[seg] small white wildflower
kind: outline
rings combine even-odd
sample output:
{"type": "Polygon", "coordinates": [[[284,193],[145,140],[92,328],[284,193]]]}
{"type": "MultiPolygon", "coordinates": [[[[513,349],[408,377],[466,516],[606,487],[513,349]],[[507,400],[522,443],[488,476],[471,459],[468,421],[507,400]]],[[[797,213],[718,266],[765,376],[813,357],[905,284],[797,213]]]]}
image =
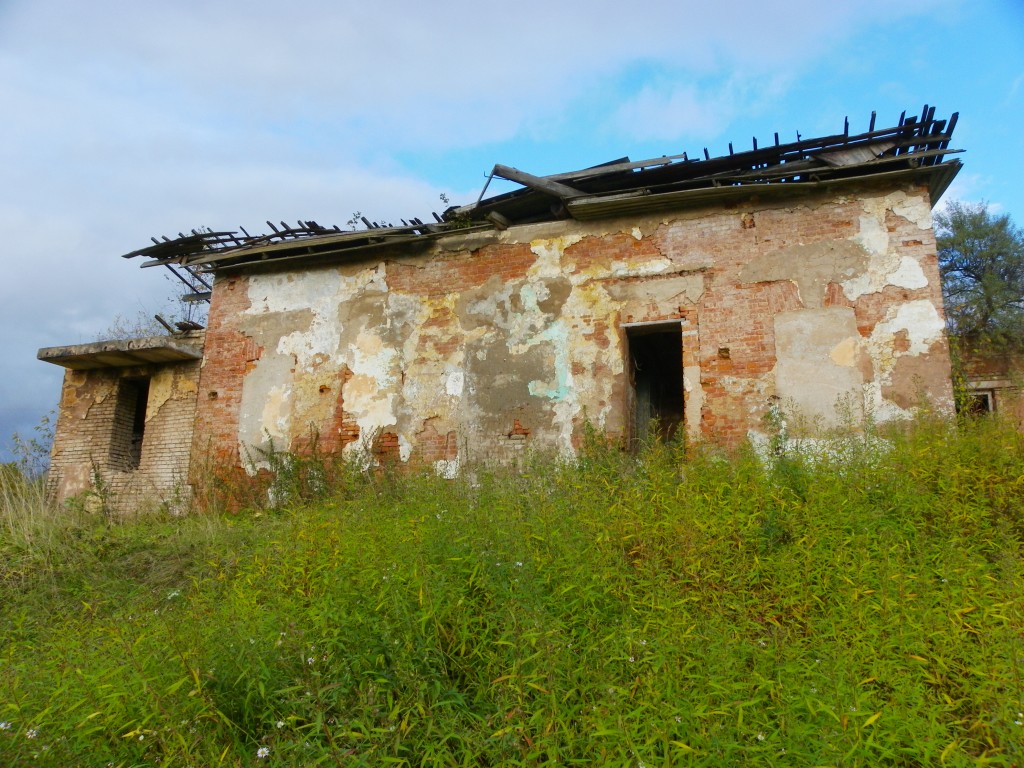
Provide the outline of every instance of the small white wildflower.
{"type": "Polygon", "coordinates": [[[7,721],[3,721],[1,722],[0,723],[0,730],[10,730],[12,727],[11,723],[7,721]]]}
{"type": "Polygon", "coordinates": [[[640,642],[640,643],[641,646],[645,646],[647,643],[648,642],[644,639],[643,638],[640,642]]]}
{"type": "Polygon", "coordinates": [[[635,661],[635,657],[631,656],[629,658],[629,662],[632,663],[636,662],[635,661]]]}
{"type": "Polygon", "coordinates": [[[36,738],[38,734],[37,730],[33,728],[28,730],[25,735],[27,739],[32,739],[36,738]]]}
{"type": "Polygon", "coordinates": [[[675,718],[674,717],[676,724],[681,723],[681,716],[676,715],[675,718]]]}
{"type": "Polygon", "coordinates": [[[315,662],[315,658],[311,656],[307,658],[307,664],[312,666],[315,662]]]}
{"type": "Polygon", "coordinates": [[[946,578],[942,578],[941,581],[941,583],[947,583],[947,579],[946,578]]]}
{"type": "Polygon", "coordinates": [[[269,756],[270,750],[266,747],[261,747],[257,750],[256,757],[259,759],[263,759],[269,756]]]}
{"type": "Polygon", "coordinates": [[[139,734],[138,739],[139,741],[143,741],[145,739],[145,735],[143,734],[139,734]]]}
{"type": "Polygon", "coordinates": [[[759,741],[764,741],[765,737],[764,733],[763,732],[759,732],[755,738],[759,741]]]}
{"type": "Polygon", "coordinates": [[[278,729],[282,729],[285,725],[284,721],[280,720],[276,722],[276,726],[278,729]]]}
{"type": "Polygon", "coordinates": [[[517,561],[515,564],[516,567],[520,567],[520,569],[524,565],[522,561],[517,561]]]}
{"type": "Polygon", "coordinates": [[[818,692],[818,688],[817,690],[816,686],[811,686],[810,691],[813,694],[817,694],[818,692]]]}
{"type": "Polygon", "coordinates": [[[1017,719],[1014,720],[1014,723],[1019,726],[1024,725],[1024,713],[1018,712],[1017,715],[1017,719]]]}
{"type": "Polygon", "coordinates": [[[767,646],[767,642],[763,639],[758,641],[758,645],[761,647],[765,647],[767,646]]]}

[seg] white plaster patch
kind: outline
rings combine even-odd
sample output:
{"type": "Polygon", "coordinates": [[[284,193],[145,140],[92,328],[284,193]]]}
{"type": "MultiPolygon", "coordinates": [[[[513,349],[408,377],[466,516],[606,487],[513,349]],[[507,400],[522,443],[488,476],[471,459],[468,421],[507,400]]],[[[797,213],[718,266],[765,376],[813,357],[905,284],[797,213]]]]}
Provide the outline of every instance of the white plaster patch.
{"type": "Polygon", "coordinates": [[[888,276],[889,283],[895,286],[903,288],[912,289],[924,288],[928,285],[928,281],[918,261],[909,256],[902,257],[898,268],[888,276]]]}
{"type": "Polygon", "coordinates": [[[393,408],[396,397],[395,393],[381,391],[373,377],[362,375],[354,375],[345,387],[346,405],[351,407],[351,412],[360,428],[360,434],[367,436],[384,427],[396,425],[397,421],[393,408]]]}
{"type": "Polygon", "coordinates": [[[733,392],[743,392],[748,415],[756,417],[761,408],[760,404],[768,401],[769,395],[774,395],[776,390],[768,376],[753,380],[747,378],[731,376],[722,376],[719,380],[720,385],[728,391],[733,392]]]}
{"type": "Polygon", "coordinates": [[[639,241],[643,239],[643,234],[641,230],[638,226],[634,226],[631,231],[631,235],[633,236],[635,240],[639,241]]]}
{"type": "Polygon", "coordinates": [[[890,383],[897,361],[902,355],[918,355],[926,353],[934,342],[940,339],[945,328],[936,308],[931,302],[923,299],[904,303],[888,310],[886,319],[877,325],[867,343],[876,374],[874,380],[866,383],[864,393],[866,406],[878,422],[907,419],[912,416],[913,410],[904,408],[883,397],[882,387],[890,383]],[[895,348],[895,336],[904,330],[909,347],[906,352],[898,353],[895,348]]]}
{"type": "Polygon", "coordinates": [[[442,478],[451,480],[457,478],[459,473],[460,465],[459,458],[448,460],[439,460],[434,463],[435,473],[442,478]]]}
{"type": "Polygon", "coordinates": [[[268,393],[262,409],[260,421],[264,435],[278,441],[287,440],[287,433],[289,412],[288,405],[291,394],[291,388],[287,385],[273,386],[268,393]]]}
{"type": "Polygon", "coordinates": [[[891,249],[886,223],[886,215],[889,210],[923,229],[931,228],[931,214],[927,204],[922,197],[910,197],[900,190],[879,198],[867,198],[862,201],[864,214],[859,217],[861,231],[853,238],[875,257],[866,272],[842,283],[846,297],[853,301],[865,294],[881,291],[887,284],[909,289],[923,288],[928,285],[927,279],[918,262],[909,256],[900,257],[891,249]]]}
{"type": "Polygon", "coordinates": [[[532,344],[531,337],[544,329],[550,316],[539,308],[538,301],[550,295],[548,287],[539,282],[522,285],[517,292],[514,284],[501,284],[501,288],[479,300],[468,303],[467,310],[470,314],[486,318],[489,325],[507,332],[507,342],[511,351],[532,344]],[[520,306],[517,308],[513,299],[514,294],[518,295],[520,306]]]}
{"type": "Polygon", "coordinates": [[[311,309],[327,301],[336,305],[337,297],[363,290],[385,293],[387,288],[383,271],[378,264],[365,269],[354,275],[347,275],[336,269],[311,270],[307,272],[256,274],[249,276],[247,293],[251,306],[242,313],[251,315],[272,312],[287,312],[311,309]]]}
{"type": "Polygon", "coordinates": [[[411,455],[413,446],[404,434],[400,434],[398,439],[399,455],[402,462],[408,462],[411,455]]]}
{"type": "Polygon", "coordinates": [[[562,237],[547,239],[537,239],[530,243],[531,251],[536,254],[538,258],[528,271],[528,278],[554,278],[562,275],[561,258],[565,250],[583,239],[583,234],[574,234],[562,237]]]}
{"type": "Polygon", "coordinates": [[[566,400],[554,404],[554,423],[559,433],[559,452],[566,457],[571,457],[574,453],[572,438],[574,426],[574,419],[581,411],[579,403],[566,400]]]}
{"type": "Polygon", "coordinates": [[[765,467],[772,467],[781,456],[798,456],[812,465],[823,460],[839,466],[861,461],[866,457],[873,461],[879,461],[892,450],[892,442],[876,436],[855,433],[833,437],[806,437],[792,438],[784,436],[768,435],[756,430],[748,430],[748,437],[756,455],[765,467]]]}
{"type": "Polygon", "coordinates": [[[918,355],[926,353],[932,344],[941,338],[944,331],[944,324],[934,304],[928,300],[920,299],[898,305],[887,313],[887,319],[876,325],[871,337],[871,342],[891,345],[896,333],[902,330],[906,330],[910,348],[903,354],[918,355]]]}
{"type": "Polygon", "coordinates": [[[889,236],[884,223],[884,211],[880,216],[875,213],[859,216],[860,232],[852,238],[871,254],[878,256],[887,254],[889,247],[889,236]]]}
{"type": "Polygon", "coordinates": [[[398,352],[384,343],[375,333],[363,331],[358,335],[354,344],[350,345],[351,364],[350,369],[353,375],[345,387],[346,408],[353,416],[363,436],[368,435],[383,427],[395,425],[398,419],[393,409],[397,394],[388,390],[396,381],[393,368],[398,358],[398,352]]]}
{"type": "Polygon", "coordinates": [[[258,274],[250,277],[248,292],[251,305],[243,314],[253,315],[257,314],[308,311],[313,315],[309,328],[295,331],[280,338],[276,350],[280,354],[292,356],[301,369],[308,371],[320,360],[326,358],[337,364],[343,362],[339,357],[339,346],[343,330],[337,318],[337,308],[362,293],[387,293],[384,273],[379,264],[362,270],[354,275],[346,275],[337,270],[315,270],[308,272],[262,275],[258,274]]]}
{"type": "MultiPolygon", "coordinates": [[[[700,438],[700,417],[703,404],[704,394],[700,379],[700,366],[683,366],[683,380],[684,390],[687,394],[685,406],[685,416],[684,420],[688,437],[695,439],[700,438]]],[[[687,341],[684,336],[684,346],[687,341]]]]}
{"type": "Polygon", "coordinates": [[[932,226],[932,214],[930,206],[923,196],[908,196],[904,191],[896,191],[886,196],[886,203],[893,213],[913,223],[921,230],[929,230],[932,226]]]}
{"type": "Polygon", "coordinates": [[[879,254],[869,263],[867,271],[841,283],[846,297],[853,301],[866,294],[879,292],[887,285],[913,289],[927,286],[927,280],[919,264],[911,257],[903,257],[897,260],[895,253],[879,254]]]}
{"type": "Polygon", "coordinates": [[[893,402],[884,398],[882,394],[882,381],[876,380],[867,383],[864,388],[864,398],[867,411],[871,413],[875,421],[880,423],[910,419],[913,415],[913,410],[905,409],[893,402]]]}
{"type": "Polygon", "coordinates": [[[660,274],[672,270],[674,265],[667,259],[662,258],[652,260],[648,259],[640,262],[631,264],[627,261],[615,260],[611,262],[611,275],[615,277],[635,277],[660,274]]]}
{"type": "Polygon", "coordinates": [[[446,392],[449,396],[456,397],[461,397],[464,389],[465,379],[464,371],[458,370],[449,373],[446,378],[445,386],[446,392]]]}

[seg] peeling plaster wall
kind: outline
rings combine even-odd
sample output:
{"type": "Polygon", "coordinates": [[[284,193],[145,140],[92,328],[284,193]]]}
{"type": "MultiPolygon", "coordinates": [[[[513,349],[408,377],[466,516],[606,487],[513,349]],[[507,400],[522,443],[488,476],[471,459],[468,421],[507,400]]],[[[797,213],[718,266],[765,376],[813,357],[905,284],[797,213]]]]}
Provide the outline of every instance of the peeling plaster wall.
{"type": "Polygon", "coordinates": [[[85,494],[87,508],[97,510],[103,507],[110,513],[128,513],[159,506],[173,512],[182,511],[190,502],[189,466],[195,420],[199,361],[180,363],[79,371],[68,370],[65,374],[48,477],[49,490],[58,502],[85,494]],[[118,391],[125,380],[148,380],[148,392],[143,442],[138,467],[134,469],[125,466],[113,446],[118,439],[118,391]]]}
{"type": "Polygon", "coordinates": [[[215,283],[200,390],[196,449],[235,462],[270,446],[302,451],[315,439],[321,447],[377,459],[427,462],[450,474],[465,460],[512,460],[525,446],[572,453],[587,420],[614,438],[627,436],[629,389],[624,324],[676,320],[682,326],[686,433],[734,444],[760,429],[768,406],[775,401],[824,426],[869,412],[881,420],[908,417],[923,394],[941,411],[951,407],[951,391],[928,193],[922,186],[749,205],[589,223],[570,221],[511,227],[507,231],[448,236],[426,254],[384,253],[370,260],[221,278],[215,283]]]}

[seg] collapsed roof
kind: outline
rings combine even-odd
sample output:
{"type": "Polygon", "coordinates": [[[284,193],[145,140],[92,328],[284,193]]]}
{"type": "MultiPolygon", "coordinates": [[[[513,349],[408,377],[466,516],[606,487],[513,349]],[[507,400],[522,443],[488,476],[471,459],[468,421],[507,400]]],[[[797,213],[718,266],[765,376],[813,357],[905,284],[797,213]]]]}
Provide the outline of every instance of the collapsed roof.
{"type": "Polygon", "coordinates": [[[428,224],[415,217],[399,226],[377,224],[363,217],[365,229],[351,230],[324,227],[313,221],[300,221],[295,227],[267,222],[272,232],[253,236],[246,231],[194,231],[174,238],[153,239],[154,244],[125,254],[124,258],[145,257],[144,267],[167,266],[192,289],[194,300],[208,300],[210,287],[202,273],[250,269],[293,261],[348,255],[355,256],[398,245],[410,250],[428,245],[430,241],[452,233],[502,229],[513,225],[571,218],[581,220],[650,212],[760,196],[787,196],[868,179],[913,180],[928,184],[932,202],[936,203],[961,168],[959,160],[946,157],[963,151],[948,148],[959,113],[947,119],[935,119],[935,108],[925,105],[920,117],[901,115],[897,126],[876,130],[873,112],[867,132],[850,136],[848,119],[841,134],[782,144],[776,132],[773,144],[759,148],[755,137],[752,150],[735,152],[730,142],[728,155],[690,158],[687,153],[639,161],[624,158],[578,171],[541,176],[496,164],[487,181],[496,176],[522,184],[522,189],[484,199],[483,195],[473,204],[450,208],[428,224]]]}

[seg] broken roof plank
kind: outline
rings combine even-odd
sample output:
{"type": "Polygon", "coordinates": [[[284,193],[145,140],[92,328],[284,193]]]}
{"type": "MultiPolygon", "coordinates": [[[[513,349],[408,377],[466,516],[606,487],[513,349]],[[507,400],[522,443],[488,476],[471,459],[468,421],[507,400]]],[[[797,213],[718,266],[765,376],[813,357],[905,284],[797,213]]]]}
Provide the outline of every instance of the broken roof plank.
{"type": "Polygon", "coordinates": [[[586,193],[574,188],[552,180],[547,177],[541,177],[507,166],[496,164],[493,171],[493,175],[522,184],[527,187],[561,199],[566,200],[585,195],[586,193]]]}
{"type": "Polygon", "coordinates": [[[894,181],[928,178],[932,201],[936,202],[961,167],[959,161],[953,160],[940,165],[877,172],[868,176],[859,175],[782,183],[754,183],[737,185],[703,186],[687,189],[673,188],[669,189],[645,188],[575,199],[566,204],[575,219],[586,220],[631,213],[657,211],[716,202],[726,199],[738,199],[773,196],[784,197],[802,194],[819,189],[882,180],[894,181]]]}
{"type": "Polygon", "coordinates": [[[690,163],[685,153],[677,155],[667,156],[639,161],[623,161],[576,171],[559,173],[546,176],[543,178],[556,181],[567,180],[578,180],[631,170],[637,170],[670,164],[682,160],[690,163]]]}
{"type": "Polygon", "coordinates": [[[473,225],[456,229],[440,228],[433,232],[414,237],[380,237],[375,230],[365,242],[343,243],[330,239],[316,242],[304,241],[293,241],[273,244],[274,248],[236,250],[228,253],[196,257],[195,266],[200,267],[206,272],[242,266],[277,263],[299,259],[332,258],[354,254],[356,255],[398,245],[409,247],[423,246],[443,236],[492,230],[493,226],[489,223],[473,225]]]}

